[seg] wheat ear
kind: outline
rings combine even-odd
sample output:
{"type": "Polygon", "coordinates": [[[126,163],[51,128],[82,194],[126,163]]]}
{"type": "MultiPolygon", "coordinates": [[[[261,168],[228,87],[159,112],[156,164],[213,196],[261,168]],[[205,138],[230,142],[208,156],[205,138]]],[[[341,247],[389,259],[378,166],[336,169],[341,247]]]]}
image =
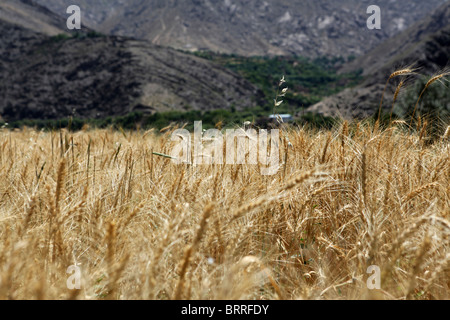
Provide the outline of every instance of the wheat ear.
{"type": "Polygon", "coordinates": [[[450,75],[450,72],[445,72],[431,78],[426,84],[419,97],[414,108],[411,118],[410,127],[412,124],[412,122],[419,103],[427,89],[435,82],[449,75],[450,75]]]}
{"type": "Polygon", "coordinates": [[[386,83],[383,91],[381,99],[380,104],[378,115],[378,120],[380,120],[382,107],[384,96],[385,92],[390,81],[390,80],[394,78],[402,75],[406,75],[410,74],[414,72],[414,70],[409,68],[405,68],[394,72],[391,74],[386,83]]]}

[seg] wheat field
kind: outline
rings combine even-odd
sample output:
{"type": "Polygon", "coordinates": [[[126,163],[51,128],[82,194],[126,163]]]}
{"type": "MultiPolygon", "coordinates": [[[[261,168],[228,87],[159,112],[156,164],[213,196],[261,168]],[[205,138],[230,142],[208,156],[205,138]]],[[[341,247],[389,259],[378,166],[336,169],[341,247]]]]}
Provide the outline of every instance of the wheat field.
{"type": "Polygon", "coordinates": [[[428,138],[426,124],[410,132],[407,123],[399,121],[387,128],[363,122],[342,122],[329,131],[304,128],[287,129],[280,152],[281,164],[279,172],[272,176],[261,176],[258,165],[177,165],[161,154],[170,154],[172,127],[163,132],[87,129],[79,132],[59,131],[40,131],[28,128],[13,131],[1,129],[0,138],[0,299],[284,299],[450,299],[450,150],[449,131],[431,143],[428,138]],[[381,273],[381,288],[372,290],[367,286],[369,266],[379,266],[381,273]],[[77,266],[81,272],[81,289],[68,289],[69,266],[77,266]]]}

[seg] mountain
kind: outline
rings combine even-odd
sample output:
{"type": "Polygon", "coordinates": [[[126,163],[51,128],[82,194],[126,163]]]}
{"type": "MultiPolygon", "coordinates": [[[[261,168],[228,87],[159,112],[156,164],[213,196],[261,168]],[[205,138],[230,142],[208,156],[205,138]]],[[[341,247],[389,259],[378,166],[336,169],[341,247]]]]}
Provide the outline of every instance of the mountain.
{"type": "MultiPolygon", "coordinates": [[[[0,4],[0,20],[40,33],[43,33],[49,35],[55,35],[66,32],[66,21],[60,16],[52,12],[44,6],[37,5],[33,0],[2,0],[0,4]]],[[[2,38],[2,42],[6,39],[2,38]]]]}
{"type": "MultiPolygon", "coordinates": [[[[341,70],[342,73],[355,71],[362,68],[364,76],[370,76],[367,83],[380,80],[379,76],[374,78],[375,74],[385,73],[391,69],[393,65],[399,66],[403,64],[419,63],[422,71],[430,73],[435,72],[444,66],[448,61],[448,44],[442,41],[443,37],[442,33],[446,33],[446,29],[450,24],[450,2],[446,2],[432,14],[424,19],[413,25],[403,32],[384,42],[369,53],[358,58],[346,65],[341,70]],[[432,45],[433,39],[436,41],[434,48],[429,47],[432,45]]],[[[386,75],[380,75],[382,78],[386,75]]]]}
{"type": "MultiPolygon", "coordinates": [[[[152,113],[158,111],[195,109],[199,110],[226,109],[234,106],[237,110],[254,105],[260,94],[257,88],[236,74],[212,62],[168,48],[160,47],[144,41],[114,36],[102,36],[96,33],[51,36],[29,30],[33,28],[25,21],[17,20],[13,23],[1,17],[0,24],[1,39],[0,47],[0,114],[5,120],[36,119],[55,119],[72,115],[84,118],[99,118],[122,115],[135,111],[152,113]]],[[[43,12],[43,25],[50,25],[54,15],[45,13],[45,9],[30,0],[0,2],[0,11],[43,12]]]]}
{"type": "MultiPolygon", "coordinates": [[[[341,116],[345,118],[364,117],[372,115],[378,109],[385,82],[392,72],[412,65],[416,68],[418,73],[430,76],[444,69],[450,65],[450,2],[446,2],[431,15],[394,37],[388,40],[367,54],[344,66],[340,72],[347,72],[361,69],[365,79],[363,83],[355,88],[347,89],[340,93],[325,99],[319,103],[308,108],[307,111],[328,116],[341,116]]],[[[392,80],[385,96],[385,101],[391,101],[398,81],[392,80]]],[[[391,108],[385,104],[384,108],[391,108]]]]}
{"type": "MultiPolygon", "coordinates": [[[[310,57],[327,56],[359,56],[418,21],[440,5],[446,0],[411,0],[405,1],[381,0],[375,1],[382,11],[382,30],[368,30],[366,23],[369,16],[366,12],[369,5],[374,4],[372,0],[342,0],[338,1],[320,0],[311,1],[303,0],[271,0],[259,1],[237,0],[115,0],[104,1],[96,0],[77,0],[83,12],[84,23],[103,33],[134,37],[148,40],[155,44],[186,50],[206,50],[250,56],[255,55],[272,55],[295,54],[310,57]]],[[[36,0],[61,15],[65,15],[65,9],[74,1],[70,0],[36,0]]]]}

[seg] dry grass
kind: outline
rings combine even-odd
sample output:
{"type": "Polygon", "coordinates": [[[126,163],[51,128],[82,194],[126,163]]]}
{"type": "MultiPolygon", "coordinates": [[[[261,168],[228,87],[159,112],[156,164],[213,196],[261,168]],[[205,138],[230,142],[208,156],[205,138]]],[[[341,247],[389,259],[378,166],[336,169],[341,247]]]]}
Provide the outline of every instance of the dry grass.
{"type": "Polygon", "coordinates": [[[30,129],[0,132],[0,299],[349,299],[449,299],[450,223],[450,146],[447,135],[433,144],[423,144],[420,135],[405,132],[403,123],[395,122],[387,131],[361,123],[355,124],[346,122],[334,130],[327,132],[298,129],[285,132],[293,148],[280,150],[280,159],[288,159],[275,176],[261,176],[259,165],[174,165],[170,159],[152,154],[171,154],[170,128],[162,134],[97,130],[74,133],[39,132],[30,129]],[[76,264],[82,269],[82,290],[69,290],[66,285],[68,267],[76,264]],[[367,290],[367,269],[370,265],[378,265],[382,272],[381,290],[367,290]]]}
{"type": "MultiPolygon", "coordinates": [[[[384,95],[388,86],[390,81],[395,78],[401,76],[407,76],[411,75],[415,73],[417,69],[415,69],[411,66],[409,67],[405,67],[407,68],[397,70],[391,74],[387,80],[381,97],[379,110],[378,113],[378,119],[380,119],[382,110],[383,104],[384,95]]],[[[403,85],[403,82],[402,84],[398,86],[395,94],[394,103],[395,105],[395,100],[396,100],[400,90],[403,85]]]]}
{"type": "Polygon", "coordinates": [[[433,83],[438,82],[439,82],[445,86],[443,80],[450,75],[450,71],[449,73],[446,68],[444,70],[430,78],[430,80],[426,83],[424,88],[420,94],[418,99],[413,110],[413,113],[411,119],[410,125],[411,125],[418,106],[420,102],[420,101],[427,90],[433,83]]]}

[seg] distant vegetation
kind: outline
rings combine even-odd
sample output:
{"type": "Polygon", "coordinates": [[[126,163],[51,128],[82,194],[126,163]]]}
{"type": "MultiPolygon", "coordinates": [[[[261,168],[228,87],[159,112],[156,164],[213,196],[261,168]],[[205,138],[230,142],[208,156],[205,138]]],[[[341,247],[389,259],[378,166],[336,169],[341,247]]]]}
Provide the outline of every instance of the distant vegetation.
{"type": "MultiPolygon", "coordinates": [[[[348,87],[358,84],[362,79],[359,72],[338,75],[336,71],[337,67],[347,61],[340,57],[331,58],[323,57],[313,60],[301,56],[285,57],[243,57],[235,55],[217,54],[209,52],[196,52],[195,55],[215,62],[239,74],[260,88],[264,93],[266,104],[262,106],[263,111],[270,112],[273,105],[273,99],[276,94],[276,85],[283,74],[286,78],[289,90],[285,100],[286,104],[278,111],[282,112],[293,113],[321,101],[324,97],[332,95],[337,93],[348,87]]],[[[352,56],[346,60],[352,60],[352,56]]]]}
{"type": "MultiPolygon", "coordinates": [[[[155,128],[159,130],[172,124],[187,124],[186,129],[192,129],[194,125],[194,121],[202,121],[203,128],[208,129],[219,125],[224,128],[242,125],[243,122],[257,120],[252,110],[247,110],[242,112],[223,110],[203,111],[194,111],[173,111],[157,113],[150,115],[146,115],[140,112],[133,112],[124,116],[112,117],[107,117],[103,119],[92,119],[66,118],[58,120],[31,120],[27,119],[23,120],[8,122],[0,121],[0,127],[7,128],[20,128],[27,127],[48,130],[56,130],[61,128],[65,128],[71,131],[77,131],[86,127],[102,129],[108,128],[130,130],[155,128]]],[[[337,121],[332,118],[309,113],[301,116],[294,122],[298,124],[305,124],[307,123],[316,128],[331,128],[337,121]]]]}
{"type": "MultiPolygon", "coordinates": [[[[9,128],[19,128],[24,126],[48,129],[69,128],[73,130],[79,130],[85,125],[97,128],[115,127],[132,130],[138,128],[146,129],[152,127],[159,129],[163,128],[173,123],[188,123],[188,128],[193,127],[193,121],[202,120],[204,128],[210,128],[219,123],[224,127],[230,127],[248,121],[256,123],[261,122],[273,112],[273,100],[276,95],[278,81],[284,74],[289,90],[282,105],[277,108],[277,113],[289,113],[295,115],[299,113],[305,108],[318,102],[325,97],[336,93],[350,86],[356,85],[362,79],[359,73],[337,75],[336,68],[347,60],[343,58],[334,58],[330,59],[325,57],[313,60],[301,57],[242,57],[235,55],[216,54],[208,52],[196,52],[195,55],[215,62],[239,74],[257,86],[263,93],[263,103],[257,107],[240,110],[235,106],[227,110],[221,109],[209,111],[188,110],[184,111],[178,110],[156,113],[151,115],[135,112],[122,116],[99,119],[81,119],[77,118],[56,120],[23,120],[8,123],[9,128]]],[[[318,127],[331,127],[334,122],[334,119],[312,114],[303,114],[297,118],[297,123],[308,123],[318,127]]],[[[84,34],[76,33],[72,35],[63,34],[52,37],[51,41],[64,41],[72,38],[89,37],[99,37],[104,35],[94,32],[84,34]]],[[[6,125],[0,122],[0,126],[6,125]]]]}
{"type": "Polygon", "coordinates": [[[105,37],[105,35],[101,33],[94,31],[93,31],[86,32],[74,32],[69,34],[63,33],[50,37],[50,41],[55,42],[63,41],[66,40],[71,39],[75,39],[92,38],[105,37]]]}

